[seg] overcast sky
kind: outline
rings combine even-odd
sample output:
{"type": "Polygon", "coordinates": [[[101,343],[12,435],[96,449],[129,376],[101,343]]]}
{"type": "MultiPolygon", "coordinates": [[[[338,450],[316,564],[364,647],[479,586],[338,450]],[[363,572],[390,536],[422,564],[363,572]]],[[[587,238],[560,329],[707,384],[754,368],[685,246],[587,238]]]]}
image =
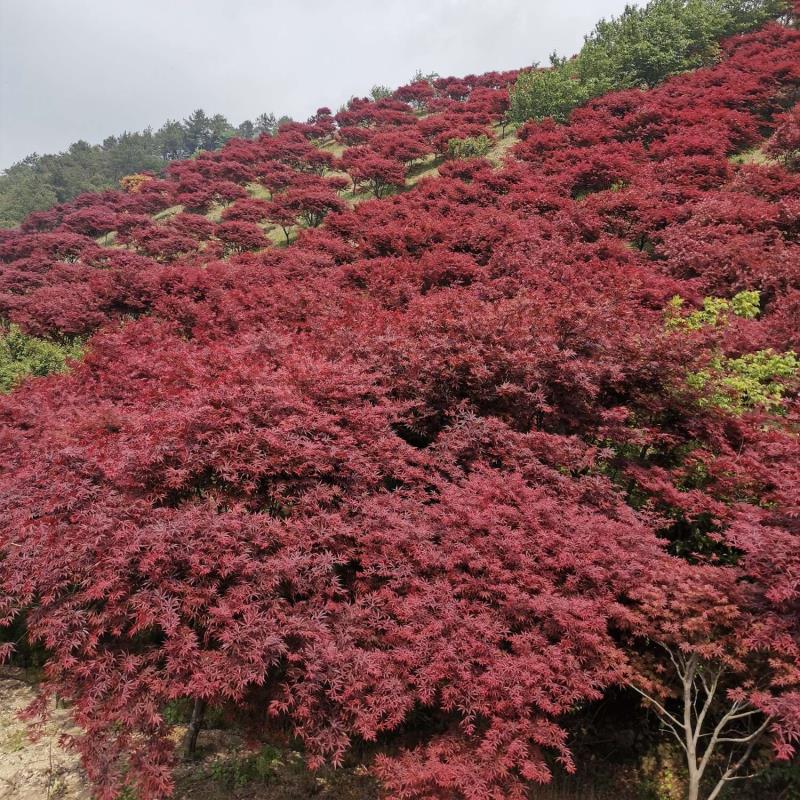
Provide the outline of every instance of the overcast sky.
{"type": "Polygon", "coordinates": [[[564,55],[574,53],[598,18],[623,11],[625,0],[0,0],[0,169],[32,152],[58,152],[80,138],[96,144],[108,135],[160,125],[169,118],[183,119],[195,108],[225,115],[234,125],[265,111],[305,120],[318,106],[327,105],[335,109],[353,95],[364,96],[375,83],[393,87],[406,83],[417,69],[450,76],[518,67],[545,60],[554,48],[564,55]]]}

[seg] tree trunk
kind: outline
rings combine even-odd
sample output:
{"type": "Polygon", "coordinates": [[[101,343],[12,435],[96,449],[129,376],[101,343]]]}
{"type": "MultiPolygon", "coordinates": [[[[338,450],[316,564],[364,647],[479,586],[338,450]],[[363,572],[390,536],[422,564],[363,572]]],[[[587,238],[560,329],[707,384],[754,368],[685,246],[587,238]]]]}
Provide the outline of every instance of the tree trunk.
{"type": "Polygon", "coordinates": [[[699,800],[699,780],[697,774],[690,774],[688,788],[687,800],[699,800]]]}
{"type": "Polygon", "coordinates": [[[203,723],[206,707],[206,700],[197,698],[194,703],[191,719],[184,740],[184,750],[186,758],[191,758],[194,754],[196,750],[198,736],[203,723]]]}

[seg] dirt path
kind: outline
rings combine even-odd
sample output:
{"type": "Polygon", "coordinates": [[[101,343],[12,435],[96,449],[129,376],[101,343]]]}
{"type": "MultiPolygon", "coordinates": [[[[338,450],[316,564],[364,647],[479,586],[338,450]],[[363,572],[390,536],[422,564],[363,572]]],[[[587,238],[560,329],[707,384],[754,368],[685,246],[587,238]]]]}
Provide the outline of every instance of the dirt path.
{"type": "Polygon", "coordinates": [[[21,669],[5,668],[0,672],[0,800],[89,800],[90,796],[77,756],[64,750],[57,742],[61,734],[75,731],[67,711],[63,709],[54,709],[53,716],[39,739],[32,743],[28,737],[25,724],[17,718],[17,713],[34,699],[34,690],[21,669]]]}

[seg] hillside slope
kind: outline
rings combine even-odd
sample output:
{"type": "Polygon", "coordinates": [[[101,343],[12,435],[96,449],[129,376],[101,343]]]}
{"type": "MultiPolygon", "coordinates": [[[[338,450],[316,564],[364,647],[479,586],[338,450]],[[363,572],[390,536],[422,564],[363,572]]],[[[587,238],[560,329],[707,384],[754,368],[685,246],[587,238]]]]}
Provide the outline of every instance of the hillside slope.
{"type": "Polygon", "coordinates": [[[574,110],[566,123],[531,121],[512,134],[501,125],[516,72],[415,83],[378,102],[357,99],[335,116],[322,108],[310,122],[172,165],[165,176],[131,176],[124,191],[88,195],[28,218],[19,230],[0,232],[0,313],[30,338],[10,356],[35,373],[38,338],[85,352],[66,372],[21,380],[0,402],[1,621],[11,626],[10,640],[45,647],[44,709],[53,691],[70,703],[88,776],[111,797],[130,784],[144,800],[171,792],[175,750],[172,708],[192,709],[197,726],[215,713],[261,740],[293,741],[312,766],[359,758],[393,798],[521,798],[593,748],[586,733],[610,706],[645,732],[635,747],[653,746],[659,718],[681,738],[681,697],[689,697],[690,732],[720,725],[699,777],[687,753],[689,794],[730,782],[740,758],[789,760],[800,737],[800,382],[800,176],[797,172],[800,30],[771,24],[723,42],[720,63],[670,78],[655,88],[611,92],[574,110]]]}

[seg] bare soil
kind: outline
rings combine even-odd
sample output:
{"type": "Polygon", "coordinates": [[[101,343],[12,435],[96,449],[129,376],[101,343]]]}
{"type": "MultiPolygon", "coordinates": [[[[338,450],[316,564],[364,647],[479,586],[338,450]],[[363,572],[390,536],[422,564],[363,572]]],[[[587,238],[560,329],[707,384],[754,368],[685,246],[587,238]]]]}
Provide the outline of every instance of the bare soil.
{"type": "MultiPolygon", "coordinates": [[[[200,734],[197,756],[193,761],[180,763],[175,772],[176,785],[175,800],[358,800],[377,800],[376,786],[363,769],[349,768],[311,772],[306,767],[301,753],[288,749],[279,750],[266,746],[261,751],[252,751],[235,732],[216,729],[204,730],[200,734]]],[[[35,697],[35,682],[22,669],[7,667],[0,669],[0,800],[91,800],[91,792],[77,756],[60,745],[61,735],[78,732],[66,708],[53,708],[51,718],[35,741],[30,739],[27,724],[17,716],[35,697]]],[[[175,725],[175,740],[181,740],[186,726],[175,725]]]]}
{"type": "Polygon", "coordinates": [[[26,724],[18,718],[17,714],[34,699],[34,689],[22,670],[5,667],[0,674],[0,800],[89,800],[90,795],[86,787],[86,780],[76,755],[65,750],[58,744],[61,734],[76,732],[68,711],[62,708],[54,709],[51,721],[45,727],[36,741],[30,741],[26,724]]]}

